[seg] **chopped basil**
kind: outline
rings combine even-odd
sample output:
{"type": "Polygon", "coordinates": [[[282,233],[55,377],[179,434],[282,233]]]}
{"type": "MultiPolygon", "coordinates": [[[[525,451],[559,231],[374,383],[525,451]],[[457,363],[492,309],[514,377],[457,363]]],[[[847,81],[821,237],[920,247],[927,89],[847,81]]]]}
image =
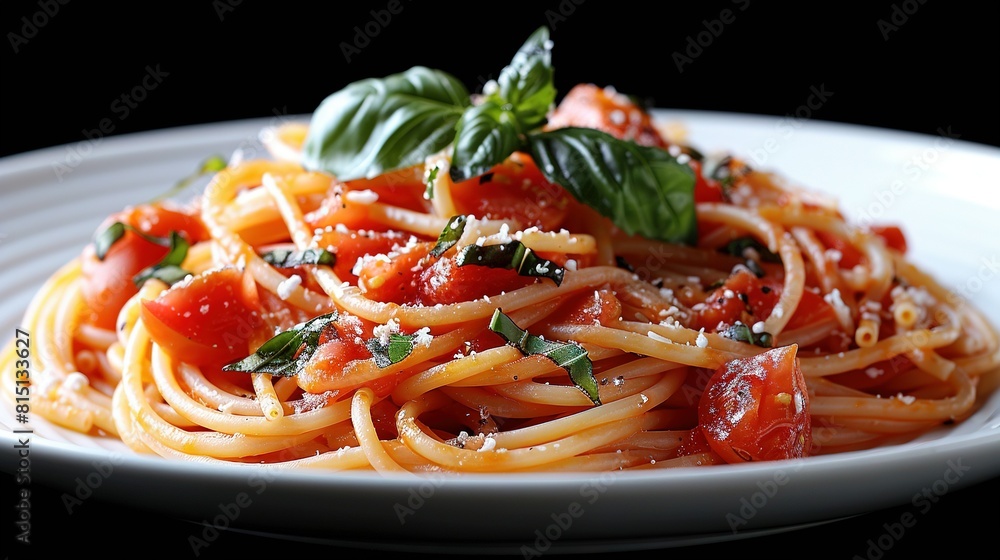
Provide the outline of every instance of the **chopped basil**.
{"type": "Polygon", "coordinates": [[[142,270],[132,277],[134,285],[141,287],[144,282],[153,278],[160,280],[171,286],[191,274],[180,267],[187,255],[189,247],[187,240],[175,231],[171,231],[169,238],[162,238],[145,234],[132,226],[121,222],[115,222],[94,236],[95,257],[103,261],[112,246],[124,236],[126,231],[130,231],[152,243],[170,248],[168,253],[157,263],[142,270]]]}
{"type": "Polygon", "coordinates": [[[273,337],[259,347],[255,353],[241,360],[225,365],[222,369],[226,371],[238,371],[250,373],[266,373],[279,376],[290,377],[297,375],[316,351],[322,334],[338,320],[338,312],[332,312],[299,324],[273,337]]]}
{"type": "Polygon", "coordinates": [[[462,237],[467,220],[466,216],[462,215],[458,215],[452,217],[439,235],[437,242],[430,252],[433,257],[439,257],[456,244],[462,237]]]}
{"type": "Polygon", "coordinates": [[[425,181],[426,185],[425,190],[425,198],[431,201],[434,197],[434,183],[436,182],[437,176],[440,170],[438,166],[434,166],[427,174],[425,181]]]}
{"type": "Polygon", "coordinates": [[[457,266],[476,265],[497,268],[514,269],[520,276],[550,278],[557,285],[561,285],[565,272],[564,268],[548,260],[540,258],[529,248],[517,240],[501,244],[484,246],[474,245],[469,245],[463,248],[456,257],[457,266]]]}
{"type": "Polygon", "coordinates": [[[773,336],[768,332],[755,333],[749,325],[738,322],[731,326],[720,334],[724,337],[741,342],[749,343],[764,348],[771,348],[773,345],[773,336]]]}
{"type": "Polygon", "coordinates": [[[166,256],[158,263],[144,269],[133,277],[133,281],[136,286],[140,286],[147,280],[154,278],[162,281],[169,285],[173,285],[192,273],[180,267],[187,255],[189,245],[187,241],[176,232],[172,231],[170,239],[170,248],[166,256]]]}
{"type": "Polygon", "coordinates": [[[414,347],[414,341],[418,335],[414,334],[409,335],[393,333],[388,336],[388,342],[384,344],[380,338],[374,338],[367,341],[366,346],[373,356],[376,364],[379,368],[384,368],[397,363],[409,356],[414,347]]]}
{"type": "Polygon", "coordinates": [[[322,265],[333,266],[336,261],[336,256],[332,253],[324,249],[307,249],[302,251],[282,250],[279,249],[268,252],[262,255],[263,260],[269,264],[278,268],[292,268],[304,265],[322,265]]]}
{"type": "Polygon", "coordinates": [[[94,240],[95,255],[97,259],[103,261],[107,254],[113,244],[123,237],[126,231],[126,225],[120,222],[115,222],[102,231],[95,235],[94,240]]]}
{"type": "Polygon", "coordinates": [[[593,365],[585,349],[574,343],[547,341],[520,328],[498,308],[494,313],[489,325],[490,330],[500,335],[509,344],[515,347],[525,355],[543,355],[568,372],[574,385],[586,394],[595,405],[601,405],[596,378],[593,373],[593,365]]]}

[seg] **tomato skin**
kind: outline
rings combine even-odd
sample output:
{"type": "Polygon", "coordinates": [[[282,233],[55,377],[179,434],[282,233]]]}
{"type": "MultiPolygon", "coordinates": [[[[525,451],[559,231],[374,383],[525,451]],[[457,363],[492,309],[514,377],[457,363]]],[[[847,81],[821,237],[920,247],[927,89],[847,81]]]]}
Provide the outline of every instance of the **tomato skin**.
{"type": "MultiPolygon", "coordinates": [[[[144,269],[157,263],[168,253],[169,248],[150,241],[127,229],[123,236],[112,245],[103,259],[98,260],[92,243],[85,247],[81,256],[81,268],[83,279],[81,290],[90,313],[89,321],[96,326],[107,329],[115,329],[118,313],[127,301],[139,291],[132,278],[144,269]]],[[[144,204],[115,213],[104,220],[95,232],[102,232],[115,222],[122,222],[152,237],[169,238],[171,231],[176,231],[190,243],[195,243],[209,236],[198,216],[179,210],[169,209],[158,205],[144,204]]]]}
{"type": "Polygon", "coordinates": [[[140,312],[142,320],[154,341],[176,359],[199,365],[222,365],[250,355],[250,345],[260,340],[266,331],[260,302],[252,275],[233,267],[225,267],[196,275],[189,281],[178,284],[161,293],[155,300],[143,300],[140,312]]]}
{"type": "Polygon", "coordinates": [[[735,359],[717,369],[699,400],[698,411],[699,424],[711,448],[728,463],[790,459],[808,456],[812,447],[811,421],[807,388],[796,357],[797,345],[791,345],[772,349],[752,357],[735,359]]]}
{"type": "Polygon", "coordinates": [[[906,236],[900,227],[893,225],[874,225],[869,229],[876,235],[882,238],[888,247],[903,254],[907,252],[908,246],[906,236]]]}
{"type": "Polygon", "coordinates": [[[553,129],[573,126],[598,129],[618,138],[633,141],[640,145],[666,147],[667,143],[653,125],[649,114],[625,95],[591,84],[578,84],[569,91],[550,117],[547,128],[553,129]]]}
{"type": "Polygon", "coordinates": [[[696,178],[694,196],[696,203],[719,202],[725,202],[725,196],[721,184],[716,180],[704,177],[702,163],[697,160],[691,159],[688,164],[692,169],[696,178]]]}
{"type": "Polygon", "coordinates": [[[590,292],[585,291],[569,300],[553,313],[550,323],[558,324],[563,323],[583,325],[594,325],[595,323],[607,326],[621,319],[622,309],[621,303],[612,291],[607,289],[590,292]]]}
{"type": "Polygon", "coordinates": [[[521,228],[538,227],[547,231],[559,229],[569,211],[572,198],[566,190],[546,179],[530,156],[518,153],[492,168],[487,174],[452,185],[451,194],[458,213],[497,220],[512,220],[521,228]]]}
{"type": "MultiPolygon", "coordinates": [[[[758,278],[751,272],[741,269],[729,277],[724,285],[710,294],[703,307],[699,309],[693,319],[692,328],[703,328],[712,333],[719,324],[732,325],[739,321],[747,325],[751,325],[768,317],[778,302],[784,287],[780,280],[772,277],[758,278]],[[726,297],[727,292],[731,292],[735,297],[726,297]]],[[[819,295],[809,290],[804,290],[798,306],[785,328],[787,330],[837,317],[832,306],[819,295]]]]}
{"type": "Polygon", "coordinates": [[[480,299],[486,296],[492,296],[524,287],[534,282],[534,278],[521,276],[515,270],[473,265],[457,266],[452,258],[443,258],[421,271],[418,282],[420,303],[424,305],[449,304],[480,299]]]}

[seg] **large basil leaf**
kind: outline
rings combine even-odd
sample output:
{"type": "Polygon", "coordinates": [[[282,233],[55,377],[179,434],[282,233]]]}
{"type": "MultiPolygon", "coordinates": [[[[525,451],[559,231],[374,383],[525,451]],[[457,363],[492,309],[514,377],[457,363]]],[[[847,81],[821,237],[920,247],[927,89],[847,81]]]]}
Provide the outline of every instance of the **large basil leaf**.
{"type": "Polygon", "coordinates": [[[313,114],[303,149],[303,163],[306,168],[331,173],[341,180],[371,178],[389,171],[422,163],[426,157],[447,147],[455,139],[455,127],[470,101],[469,93],[461,82],[447,73],[419,66],[381,79],[366,79],[353,83],[326,98],[313,114]]]}
{"type": "Polygon", "coordinates": [[[625,232],[663,241],[693,244],[697,241],[697,227],[693,195],[695,180],[691,167],[680,163],[665,150],[618,139],[606,133],[593,129],[570,127],[530,135],[528,139],[531,154],[547,179],[564,187],[577,198],[610,219],[625,232]]]}
{"type": "Polygon", "coordinates": [[[502,162],[521,146],[522,141],[520,125],[516,116],[509,106],[504,106],[495,100],[489,99],[479,105],[470,108],[463,114],[458,126],[452,162],[449,172],[452,181],[459,182],[487,173],[495,165],[502,162]]]}
{"type": "Polygon", "coordinates": [[[515,55],[509,65],[502,70],[498,81],[500,98],[511,105],[524,129],[531,130],[543,125],[556,97],[551,60],[551,51],[552,45],[547,27],[541,27],[532,34],[515,55]]]}
{"type": "Polygon", "coordinates": [[[480,104],[467,110],[459,122],[450,174],[452,181],[458,182],[484,174],[523,146],[525,135],[545,124],[548,111],[552,108],[556,96],[551,61],[551,44],[547,27],[541,27],[531,35],[500,74],[497,90],[493,92],[480,104]]]}

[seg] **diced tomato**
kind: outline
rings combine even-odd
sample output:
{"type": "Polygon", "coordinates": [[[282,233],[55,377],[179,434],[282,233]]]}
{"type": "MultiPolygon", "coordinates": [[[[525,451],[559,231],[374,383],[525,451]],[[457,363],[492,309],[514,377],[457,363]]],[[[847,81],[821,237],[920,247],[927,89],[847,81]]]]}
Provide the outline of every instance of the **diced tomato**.
{"type": "Polygon", "coordinates": [[[353,271],[358,259],[368,255],[373,256],[393,252],[394,248],[407,245],[409,234],[393,231],[384,232],[368,230],[360,231],[341,228],[324,232],[317,241],[318,247],[332,247],[336,260],[333,269],[338,278],[353,284],[358,278],[353,271]]]}
{"type": "Polygon", "coordinates": [[[511,220],[523,228],[536,226],[544,230],[557,230],[567,216],[572,198],[561,186],[548,182],[530,157],[524,154],[515,154],[502,163],[497,165],[487,174],[453,185],[450,191],[458,213],[497,220],[511,220]]]}
{"type": "MultiPolygon", "coordinates": [[[[723,285],[712,292],[694,317],[692,328],[714,331],[720,323],[728,326],[738,321],[750,326],[769,317],[780,298],[784,285],[779,279],[771,277],[759,278],[747,270],[741,269],[731,275],[723,285]]],[[[785,328],[791,329],[836,317],[831,305],[819,295],[809,290],[804,290],[798,306],[785,328]]]]}
{"type": "Polygon", "coordinates": [[[622,307],[621,303],[611,290],[604,289],[591,292],[584,292],[571,298],[552,314],[551,323],[564,323],[584,325],[592,325],[596,323],[603,325],[608,325],[616,321],[621,317],[622,307]]]}
{"type": "Polygon", "coordinates": [[[621,139],[632,140],[641,145],[666,147],[667,143],[652,124],[651,116],[642,108],[626,96],[607,88],[601,88],[593,84],[578,84],[568,92],[551,116],[547,125],[548,130],[566,127],[583,127],[601,130],[621,139]]]}
{"type": "Polygon", "coordinates": [[[823,231],[817,231],[816,235],[826,248],[839,252],[840,256],[838,263],[839,268],[849,270],[862,263],[864,259],[863,253],[853,245],[846,240],[833,234],[823,231]]]}
{"type": "Polygon", "coordinates": [[[419,292],[417,277],[423,265],[422,263],[436,243],[425,242],[418,244],[407,251],[391,257],[365,259],[359,272],[359,284],[368,298],[379,301],[403,304],[416,302],[419,292]]]}
{"type": "Polygon", "coordinates": [[[349,181],[345,183],[347,190],[359,191],[370,190],[378,195],[378,202],[421,212],[428,212],[431,206],[429,201],[423,197],[427,188],[423,178],[424,170],[423,166],[415,166],[384,173],[371,179],[360,179],[349,181]]]}
{"type": "Polygon", "coordinates": [[[706,178],[703,174],[703,167],[700,161],[691,158],[689,165],[695,173],[696,178],[694,195],[696,203],[715,202],[724,202],[725,199],[722,187],[718,181],[710,178],[706,178]]]}
{"type": "Polygon", "coordinates": [[[797,346],[792,345],[772,349],[752,357],[734,359],[717,370],[699,401],[698,410],[699,424],[711,448],[728,463],[789,459],[808,456],[812,447],[811,421],[807,388],[796,357],[797,346]]]}
{"type": "Polygon", "coordinates": [[[371,388],[377,398],[388,396],[401,381],[413,373],[404,371],[399,372],[361,383],[344,383],[344,377],[349,374],[352,364],[361,361],[370,360],[372,355],[365,343],[371,336],[356,336],[349,325],[345,330],[339,323],[336,330],[340,335],[323,340],[297,377],[299,386],[304,390],[313,393],[320,393],[333,389],[337,397],[345,396],[362,387],[371,388]]]}
{"type": "Polygon", "coordinates": [[[156,299],[143,301],[140,312],[143,323],[154,341],[175,359],[194,364],[217,365],[234,361],[249,355],[252,344],[260,341],[266,330],[261,314],[262,310],[254,280],[250,274],[233,267],[225,267],[196,275],[191,280],[177,284],[160,294],[156,299]]]}
{"type": "Polygon", "coordinates": [[[492,296],[524,287],[534,282],[534,278],[521,276],[515,270],[473,265],[457,266],[452,258],[442,258],[421,271],[418,282],[420,303],[425,305],[448,304],[481,299],[485,296],[492,296]]]}
{"type": "MultiPolygon", "coordinates": [[[[113,329],[120,310],[128,300],[139,291],[132,278],[144,269],[157,263],[164,258],[170,247],[147,240],[133,231],[126,230],[123,236],[112,245],[102,261],[97,258],[93,244],[86,245],[81,257],[83,282],[81,287],[84,299],[90,312],[89,322],[102,328],[113,329]]],[[[160,205],[144,204],[114,214],[105,219],[97,229],[98,234],[116,222],[126,224],[150,236],[169,239],[171,232],[177,232],[190,243],[195,243],[209,237],[198,215],[180,210],[169,209],[160,205]]]]}
{"type": "Polygon", "coordinates": [[[905,254],[907,250],[907,241],[905,235],[900,227],[892,225],[873,225],[870,229],[876,235],[882,238],[888,247],[901,253],[905,254]]]}

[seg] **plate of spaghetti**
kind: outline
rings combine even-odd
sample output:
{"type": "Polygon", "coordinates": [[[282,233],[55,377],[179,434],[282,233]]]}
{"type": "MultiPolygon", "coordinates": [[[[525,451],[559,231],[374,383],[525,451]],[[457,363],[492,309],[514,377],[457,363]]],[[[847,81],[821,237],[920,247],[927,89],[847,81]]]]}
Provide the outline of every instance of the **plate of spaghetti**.
{"type": "Polygon", "coordinates": [[[73,146],[80,157],[65,161],[63,146],[0,161],[5,190],[2,317],[8,336],[2,359],[5,463],[20,483],[38,481],[64,488],[70,505],[96,494],[211,525],[381,547],[503,549],[534,556],[554,547],[626,548],[752,536],[908,502],[935,479],[967,486],[1000,475],[1000,346],[994,239],[984,236],[1000,204],[974,189],[1000,166],[999,150],[955,140],[819,122],[799,123],[793,143],[765,117],[649,109],[611,88],[583,82],[558,98],[552,82],[552,44],[544,27],[529,38],[496,80],[474,95],[448,73],[423,67],[358,82],[332,94],[311,115],[180,128],[73,146]]]}

